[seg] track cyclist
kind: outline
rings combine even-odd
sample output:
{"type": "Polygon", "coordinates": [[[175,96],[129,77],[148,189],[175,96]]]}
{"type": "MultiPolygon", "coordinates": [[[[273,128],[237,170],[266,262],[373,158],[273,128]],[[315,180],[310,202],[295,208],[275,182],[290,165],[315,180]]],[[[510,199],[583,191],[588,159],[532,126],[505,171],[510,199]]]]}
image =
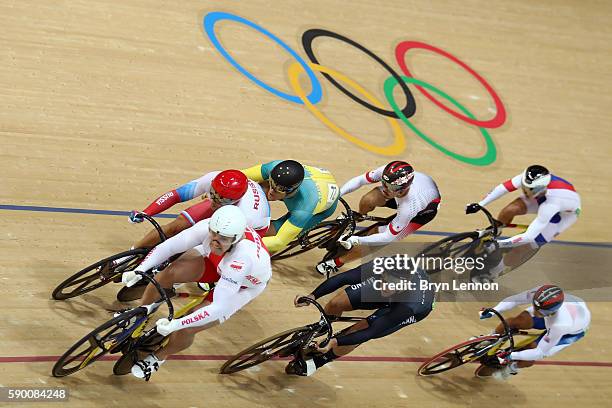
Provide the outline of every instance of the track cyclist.
{"type": "MultiPolygon", "coordinates": [[[[239,207],[244,213],[247,218],[247,224],[263,236],[269,227],[270,217],[270,209],[264,192],[258,184],[249,180],[240,170],[227,170],[210,172],[177,188],[163,194],[147,206],[142,212],[150,216],[161,213],[178,203],[187,201],[199,196],[206,196],[205,199],[181,212],[177,218],[162,228],[167,237],[171,237],[203,220],[211,217],[215,210],[224,205],[233,204],[239,207]]],[[[154,247],[159,241],[159,236],[156,231],[152,230],[133,246],[137,248],[154,247]]],[[[138,211],[132,211],[129,216],[130,223],[139,223],[144,220],[138,211]]]]}
{"type": "MultiPolygon", "coordinates": [[[[312,375],[317,369],[341,356],[347,355],[360,345],[370,340],[387,336],[404,327],[418,322],[426,318],[433,309],[435,293],[429,286],[428,274],[420,268],[412,272],[400,268],[396,262],[393,267],[381,270],[376,265],[386,265],[387,258],[379,257],[359,267],[335,275],[326,280],[307,296],[313,299],[317,299],[345,286],[343,290],[338,292],[324,307],[326,314],[339,317],[343,312],[354,310],[376,310],[365,319],[342,331],[326,345],[317,347],[318,354],[306,359],[298,356],[288,364],[285,370],[287,374],[306,376],[312,375]],[[409,289],[395,291],[392,285],[405,284],[409,289]],[[421,283],[425,284],[426,289],[422,289],[421,283]]],[[[294,301],[296,307],[305,306],[297,301],[302,296],[296,296],[294,301]]]]}
{"type": "MultiPolygon", "coordinates": [[[[517,316],[506,320],[512,329],[536,329],[547,330],[526,350],[518,351],[507,354],[501,353],[497,355],[503,368],[494,372],[493,376],[499,379],[505,379],[512,375],[516,375],[520,369],[532,366],[534,362],[553,355],[579,340],[584,336],[589,326],[591,315],[584,301],[576,296],[565,294],[562,289],[554,285],[542,285],[502,300],[494,309],[501,313],[523,304],[532,304],[517,316]]],[[[500,334],[505,331],[501,324],[496,328],[494,333],[500,334]]],[[[490,318],[492,313],[479,313],[481,319],[490,318]]]]}
{"type": "Polygon", "coordinates": [[[403,239],[434,219],[437,213],[441,198],[438,188],[431,177],[423,173],[414,171],[411,165],[403,161],[394,161],[385,165],[353,178],[344,184],[339,191],[341,196],[348,194],[367,184],[381,183],[362,196],[359,205],[359,213],[364,215],[369,213],[377,207],[386,207],[397,210],[397,214],[388,225],[379,227],[378,232],[368,236],[359,237],[353,236],[338,242],[344,247],[350,251],[346,254],[317,264],[316,268],[318,272],[324,275],[328,272],[335,272],[345,263],[357,259],[362,255],[356,246],[362,245],[373,246],[382,246],[403,239]]]}
{"type": "Polygon", "coordinates": [[[573,185],[567,181],[550,173],[548,169],[540,165],[531,165],[524,170],[524,172],[498,185],[480,202],[467,205],[466,210],[467,215],[478,211],[479,206],[483,207],[507,194],[520,188],[522,192],[521,196],[517,198],[503,208],[498,215],[498,220],[504,224],[510,224],[515,216],[536,213],[537,215],[525,232],[506,239],[497,240],[500,248],[511,247],[526,244],[541,246],[549,242],[576,222],[581,210],[581,200],[573,185]]]}
{"type": "Polygon", "coordinates": [[[283,201],[287,208],[288,212],[280,218],[272,221],[271,225],[264,239],[264,243],[271,253],[281,250],[301,233],[317,224],[333,214],[337,206],[339,195],[339,189],[333,175],[327,170],[312,166],[303,165],[293,160],[278,160],[241,170],[249,179],[261,183],[267,183],[267,197],[269,201],[283,201]]]}
{"type": "MultiPolygon", "coordinates": [[[[228,204],[215,211],[211,218],[202,221],[155,247],[141,264],[133,271],[125,272],[121,279],[128,287],[136,284],[141,278],[135,271],[146,271],[163,262],[173,255],[183,252],[185,253],[154,277],[162,287],[169,289],[176,283],[197,282],[216,283],[213,293],[212,304],[207,302],[186,316],[169,321],[166,317],[156,322],[157,332],[164,336],[170,336],[167,345],[137,362],[132,368],[132,375],[148,380],[165,361],[167,357],[186,349],[193,343],[196,333],[222,323],[263,292],[272,274],[269,254],[259,235],[247,225],[246,217],[238,207],[228,204]]],[[[160,297],[153,284],[148,284],[142,299],[142,305],[150,305],[160,297]]]]}

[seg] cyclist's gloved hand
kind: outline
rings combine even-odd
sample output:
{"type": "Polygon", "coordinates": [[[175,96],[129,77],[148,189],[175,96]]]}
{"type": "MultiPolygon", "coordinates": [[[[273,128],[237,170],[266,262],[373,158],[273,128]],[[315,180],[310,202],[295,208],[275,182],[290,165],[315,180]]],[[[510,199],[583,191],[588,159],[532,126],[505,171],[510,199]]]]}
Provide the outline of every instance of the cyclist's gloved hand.
{"type": "Polygon", "coordinates": [[[489,311],[484,308],[482,308],[479,312],[479,318],[482,319],[487,319],[492,317],[493,316],[492,312],[489,311]]]}
{"type": "Polygon", "coordinates": [[[298,307],[308,306],[308,303],[304,302],[299,302],[298,300],[302,297],[306,297],[314,300],[315,298],[313,294],[310,294],[305,296],[301,295],[297,295],[294,299],[294,304],[297,308],[298,307]]]}
{"type": "Polygon", "coordinates": [[[156,325],[157,332],[163,336],[167,336],[178,329],[179,328],[178,321],[176,320],[171,320],[171,321],[166,318],[162,318],[162,319],[157,320],[156,325]]]}
{"type": "Polygon", "coordinates": [[[132,210],[129,215],[128,218],[129,222],[132,223],[140,223],[144,221],[144,217],[143,217],[141,212],[136,210],[132,210]]]}
{"type": "Polygon", "coordinates": [[[466,214],[471,214],[475,213],[479,211],[481,207],[478,203],[472,203],[467,205],[465,210],[466,214]]]}
{"type": "Polygon", "coordinates": [[[512,362],[512,360],[510,356],[511,353],[508,351],[502,351],[496,354],[499,364],[503,366],[507,365],[512,362]]]}
{"type": "Polygon", "coordinates": [[[350,236],[349,238],[343,239],[338,240],[338,243],[347,250],[349,250],[353,247],[359,245],[359,238],[355,236],[350,236]]]}
{"type": "Polygon", "coordinates": [[[127,271],[122,274],[122,283],[124,284],[128,287],[132,287],[133,286],[142,279],[142,276],[138,274],[134,271],[127,271]]]}

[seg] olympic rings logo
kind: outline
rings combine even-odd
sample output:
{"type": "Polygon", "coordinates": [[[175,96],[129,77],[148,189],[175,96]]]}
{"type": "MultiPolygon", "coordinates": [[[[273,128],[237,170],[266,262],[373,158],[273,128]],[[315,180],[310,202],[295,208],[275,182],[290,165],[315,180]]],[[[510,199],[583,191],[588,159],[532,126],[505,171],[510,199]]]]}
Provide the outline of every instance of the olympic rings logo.
{"type": "Polygon", "coordinates": [[[428,44],[416,41],[403,41],[396,46],[395,55],[398,64],[404,75],[401,76],[382,59],[362,45],[342,35],[324,29],[310,29],[302,34],[302,47],[311,62],[306,62],[298,53],[270,31],[242,17],[224,12],[211,12],[205,16],[203,21],[204,29],[214,47],[232,66],[260,87],[277,96],[293,103],[302,104],[316,117],[335,133],[352,143],[373,153],[389,156],[394,156],[403,152],[406,147],[405,136],[397,120],[399,119],[428,144],[446,155],[464,163],[479,166],[489,165],[495,161],[497,156],[496,146],[487,130],[502,126],[506,120],[506,110],[500,98],[487,81],[469,66],[448,52],[428,44]],[[276,43],[296,60],[288,69],[288,78],[294,94],[289,94],[272,87],[259,79],[243,67],[222,47],[215,33],[215,24],[223,20],[229,20],[243,24],[256,30],[276,43]],[[492,98],[495,105],[496,115],[490,120],[479,120],[464,106],[448,94],[428,83],[413,77],[405,62],[405,54],[412,49],[421,49],[430,51],[445,57],[464,69],[483,85],[492,98]],[[465,156],[447,149],[420,130],[409,120],[416,112],[415,100],[408,86],[413,86],[436,105],[458,119],[478,127],[485,141],[486,151],[482,156],[476,157],[465,156]],[[334,123],[315,106],[322,100],[322,86],[315,72],[319,73],[338,89],[353,100],[368,109],[384,116],[390,123],[394,138],[392,144],[384,146],[369,143],[349,133],[334,123]],[[384,94],[392,110],[386,109],[383,103],[351,78],[337,71],[320,64],[313,50],[312,44],[318,37],[328,37],[345,43],[363,52],[383,67],[391,75],[384,83],[384,94]],[[396,86],[400,87],[406,99],[406,105],[401,109],[392,94],[396,86]],[[298,79],[303,74],[308,75],[312,88],[307,96],[298,79]],[[456,109],[449,108],[440,98],[450,102],[456,109]]]}

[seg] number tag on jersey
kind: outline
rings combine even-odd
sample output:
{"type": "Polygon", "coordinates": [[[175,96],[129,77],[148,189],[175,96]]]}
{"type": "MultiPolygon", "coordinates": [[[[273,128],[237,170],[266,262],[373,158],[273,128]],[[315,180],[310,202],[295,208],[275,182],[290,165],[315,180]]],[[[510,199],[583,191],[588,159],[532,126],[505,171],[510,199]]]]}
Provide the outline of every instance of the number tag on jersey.
{"type": "Polygon", "coordinates": [[[329,209],[336,201],[338,198],[340,190],[336,184],[328,184],[328,192],[327,201],[325,206],[325,210],[329,209]]]}

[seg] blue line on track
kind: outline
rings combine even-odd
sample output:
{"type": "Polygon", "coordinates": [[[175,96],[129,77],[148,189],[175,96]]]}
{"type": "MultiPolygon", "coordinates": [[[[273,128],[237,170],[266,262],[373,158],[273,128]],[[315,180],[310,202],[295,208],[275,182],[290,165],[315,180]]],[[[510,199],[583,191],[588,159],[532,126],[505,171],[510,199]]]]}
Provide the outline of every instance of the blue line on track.
{"type": "MultiPolygon", "coordinates": [[[[62,207],[31,206],[17,205],[4,205],[0,204],[0,210],[29,211],[48,212],[69,213],[101,215],[124,216],[128,216],[130,212],[126,211],[103,210],[93,209],[68,208],[62,207]]],[[[573,241],[563,241],[555,240],[551,244],[571,246],[596,247],[607,248],[612,248],[612,243],[581,242],[573,241]]],[[[419,235],[442,236],[446,236],[453,235],[453,232],[437,231],[415,231],[414,234],[419,235]]],[[[155,218],[176,218],[179,214],[169,214],[165,213],[156,215],[155,218]]]]}

